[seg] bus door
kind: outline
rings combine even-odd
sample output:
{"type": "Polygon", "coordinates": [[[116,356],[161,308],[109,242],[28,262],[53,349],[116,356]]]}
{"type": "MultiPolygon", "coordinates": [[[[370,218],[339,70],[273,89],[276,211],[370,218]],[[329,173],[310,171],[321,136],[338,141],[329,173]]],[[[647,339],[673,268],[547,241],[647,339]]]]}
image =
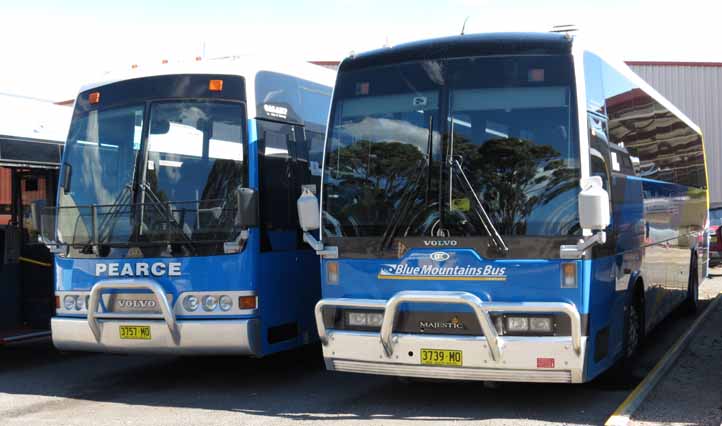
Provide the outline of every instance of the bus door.
{"type": "Polygon", "coordinates": [[[305,312],[300,311],[309,305],[309,290],[304,284],[314,282],[311,277],[318,275],[318,261],[313,251],[308,249],[301,239],[296,211],[296,200],[300,194],[302,183],[306,181],[302,175],[300,163],[306,163],[307,154],[299,155],[305,145],[303,125],[258,119],[259,169],[259,186],[261,237],[260,249],[261,255],[259,297],[264,323],[269,326],[263,345],[279,343],[299,337],[299,333],[307,334],[312,323],[312,310],[305,312]]]}
{"type": "Polygon", "coordinates": [[[33,227],[31,212],[31,203],[42,200],[46,206],[54,205],[57,183],[57,171],[48,169],[34,169],[17,172],[18,204],[18,214],[21,234],[20,261],[20,273],[22,293],[22,309],[24,322],[32,328],[48,329],[54,306],[53,299],[53,284],[52,255],[46,246],[38,240],[40,230],[33,227]]]}
{"type": "Polygon", "coordinates": [[[2,167],[0,173],[0,344],[31,336],[40,331],[47,333],[53,308],[52,256],[44,245],[38,242],[38,230],[33,228],[31,218],[31,202],[42,200],[49,204],[54,203],[55,187],[57,180],[57,171],[48,169],[34,169],[2,167]]]}

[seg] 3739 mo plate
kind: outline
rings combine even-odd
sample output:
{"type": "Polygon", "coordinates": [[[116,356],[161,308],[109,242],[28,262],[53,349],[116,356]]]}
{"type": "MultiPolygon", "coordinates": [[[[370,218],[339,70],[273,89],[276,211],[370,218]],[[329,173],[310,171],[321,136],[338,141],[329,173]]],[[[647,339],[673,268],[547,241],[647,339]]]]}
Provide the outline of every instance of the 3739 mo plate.
{"type": "Polygon", "coordinates": [[[434,349],[421,349],[420,356],[420,363],[423,365],[450,366],[459,367],[463,365],[463,356],[462,351],[458,350],[434,349]]]}

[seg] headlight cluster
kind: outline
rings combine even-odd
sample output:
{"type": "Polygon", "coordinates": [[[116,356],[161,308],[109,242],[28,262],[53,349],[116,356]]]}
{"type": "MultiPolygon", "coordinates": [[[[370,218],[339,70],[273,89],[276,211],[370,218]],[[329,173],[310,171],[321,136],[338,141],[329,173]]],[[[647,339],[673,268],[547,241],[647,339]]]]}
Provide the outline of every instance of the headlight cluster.
{"type": "Polygon", "coordinates": [[[83,311],[87,309],[89,295],[66,295],[63,299],[63,306],[65,310],[70,311],[83,311]]]}
{"type": "Polygon", "coordinates": [[[554,325],[553,318],[548,316],[541,317],[525,316],[507,316],[505,317],[497,317],[496,322],[497,331],[503,330],[505,334],[549,334],[554,332],[554,325]]]}
{"type": "Polygon", "coordinates": [[[380,328],[382,324],[383,320],[383,312],[369,312],[349,311],[345,311],[345,321],[346,325],[353,327],[365,327],[380,328]]]}
{"type": "MultiPolygon", "coordinates": [[[[206,295],[191,295],[184,296],[182,303],[184,310],[188,312],[195,312],[201,310],[207,312],[211,312],[219,310],[223,312],[227,312],[234,308],[234,302],[232,297],[227,295],[214,295],[210,294],[206,295]]],[[[245,301],[241,301],[238,306],[244,309],[255,308],[255,303],[253,303],[254,306],[250,307],[245,301]]],[[[253,298],[255,302],[255,296],[253,298]]]]}

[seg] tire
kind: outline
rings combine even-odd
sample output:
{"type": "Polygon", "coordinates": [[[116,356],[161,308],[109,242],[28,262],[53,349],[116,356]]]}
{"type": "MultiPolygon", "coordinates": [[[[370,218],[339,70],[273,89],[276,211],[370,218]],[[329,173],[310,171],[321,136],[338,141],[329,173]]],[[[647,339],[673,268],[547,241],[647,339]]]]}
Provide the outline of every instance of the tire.
{"type": "Polygon", "coordinates": [[[688,285],[687,296],[683,306],[687,314],[694,314],[698,311],[699,305],[699,279],[697,258],[693,254],[692,258],[692,262],[690,266],[690,272],[688,280],[688,285]]]}
{"type": "Polygon", "coordinates": [[[636,295],[628,307],[625,316],[624,343],[624,350],[622,359],[624,363],[628,363],[638,353],[642,343],[644,334],[644,304],[642,296],[636,295]]]}

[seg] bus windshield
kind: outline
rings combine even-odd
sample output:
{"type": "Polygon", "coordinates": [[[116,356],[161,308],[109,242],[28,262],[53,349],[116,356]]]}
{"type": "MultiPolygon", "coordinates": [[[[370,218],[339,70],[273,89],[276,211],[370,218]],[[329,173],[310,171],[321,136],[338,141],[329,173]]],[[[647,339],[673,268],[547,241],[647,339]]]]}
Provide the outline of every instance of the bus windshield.
{"type": "Polygon", "coordinates": [[[412,62],[340,72],[336,86],[326,152],[323,202],[325,235],[331,237],[388,237],[390,227],[397,229],[395,236],[487,236],[490,232],[482,217],[481,210],[487,211],[493,229],[503,236],[567,236],[580,234],[577,213],[579,154],[571,58],[564,56],[498,56],[412,62]]]}
{"type": "Polygon", "coordinates": [[[57,229],[60,242],[74,246],[93,243],[110,246],[180,244],[191,247],[196,243],[231,241],[238,231],[234,227],[234,190],[245,183],[243,140],[245,116],[244,106],[241,102],[178,100],[116,107],[77,113],[73,120],[67,145],[64,166],[70,168],[65,189],[60,190],[57,229]]]}

